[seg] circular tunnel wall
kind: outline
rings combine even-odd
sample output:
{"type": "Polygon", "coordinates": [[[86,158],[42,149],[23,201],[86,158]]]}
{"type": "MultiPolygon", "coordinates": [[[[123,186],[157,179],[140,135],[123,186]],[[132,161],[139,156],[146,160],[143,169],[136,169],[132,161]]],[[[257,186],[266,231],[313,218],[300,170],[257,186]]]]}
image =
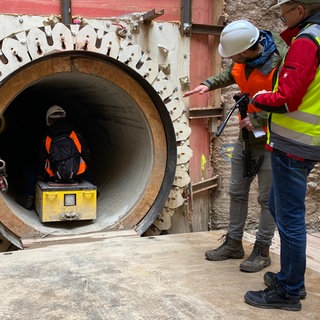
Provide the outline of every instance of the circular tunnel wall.
{"type": "Polygon", "coordinates": [[[129,229],[139,226],[140,234],[149,227],[160,212],[169,193],[175,173],[176,161],[176,141],[171,119],[163,102],[152,86],[133,70],[115,59],[91,52],[80,52],[75,51],[52,54],[31,62],[11,74],[3,82],[1,88],[1,110],[6,122],[6,127],[0,138],[2,151],[7,164],[9,190],[1,199],[2,223],[4,227],[18,237],[28,237],[36,235],[66,235],[118,229],[129,229]],[[38,149],[45,131],[45,115],[47,108],[54,104],[60,105],[66,110],[68,120],[86,137],[91,151],[90,174],[92,183],[97,186],[99,193],[97,201],[97,219],[93,221],[61,222],[46,224],[40,223],[36,211],[24,209],[13,199],[26,190],[29,172],[33,170],[38,156],[38,149]]]}

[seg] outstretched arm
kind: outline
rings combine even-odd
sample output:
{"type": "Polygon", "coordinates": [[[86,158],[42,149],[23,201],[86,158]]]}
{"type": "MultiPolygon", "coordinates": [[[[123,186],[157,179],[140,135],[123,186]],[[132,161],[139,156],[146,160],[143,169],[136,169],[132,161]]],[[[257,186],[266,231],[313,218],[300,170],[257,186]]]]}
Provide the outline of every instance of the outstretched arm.
{"type": "Polygon", "coordinates": [[[209,89],[206,85],[200,84],[200,85],[193,89],[193,90],[186,92],[183,96],[183,97],[187,97],[196,93],[202,94],[208,92],[209,90],[209,89]]]}
{"type": "Polygon", "coordinates": [[[196,93],[201,94],[207,93],[209,91],[217,89],[226,87],[230,85],[235,84],[235,81],[232,75],[232,71],[233,65],[232,63],[229,67],[218,74],[214,75],[210,77],[204,81],[199,85],[190,91],[186,92],[183,96],[183,97],[187,97],[196,93]]]}

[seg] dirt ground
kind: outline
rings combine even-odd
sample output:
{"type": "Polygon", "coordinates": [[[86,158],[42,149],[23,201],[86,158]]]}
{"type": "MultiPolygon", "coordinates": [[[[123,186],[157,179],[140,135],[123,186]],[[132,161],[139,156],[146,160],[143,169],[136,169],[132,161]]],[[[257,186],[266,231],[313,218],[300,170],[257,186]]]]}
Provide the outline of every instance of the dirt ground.
{"type": "MultiPolygon", "coordinates": [[[[213,140],[214,157],[212,157],[212,165],[215,171],[220,177],[220,183],[219,188],[214,190],[212,196],[212,204],[210,214],[209,229],[215,229],[226,228],[229,220],[229,197],[228,193],[230,172],[230,158],[233,146],[237,138],[238,132],[237,117],[231,117],[221,136],[213,140]]],[[[272,0],[240,0],[236,1],[230,0],[225,0],[225,10],[228,23],[240,19],[245,19],[249,21],[259,28],[272,31],[281,32],[285,28],[278,17],[279,9],[269,10],[269,7],[275,2],[272,0]]],[[[319,165],[310,173],[306,201],[306,219],[308,231],[313,232],[320,230],[320,216],[319,212],[320,200],[320,195],[318,183],[319,177],[319,165]]],[[[255,179],[250,192],[250,202],[246,230],[253,230],[257,228],[259,210],[259,206],[257,202],[257,179],[255,179]]],[[[238,87],[235,85],[222,90],[225,105],[227,112],[234,103],[232,98],[235,93],[239,92],[238,87]]],[[[223,63],[224,68],[231,62],[224,58],[223,63]]]]}

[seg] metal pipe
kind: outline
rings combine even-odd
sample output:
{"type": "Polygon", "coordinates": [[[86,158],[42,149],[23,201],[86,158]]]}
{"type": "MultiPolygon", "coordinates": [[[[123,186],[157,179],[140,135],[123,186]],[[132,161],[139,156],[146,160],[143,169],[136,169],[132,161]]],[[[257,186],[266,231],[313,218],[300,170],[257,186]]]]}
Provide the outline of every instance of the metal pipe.
{"type": "Polygon", "coordinates": [[[71,0],[60,0],[61,12],[61,22],[67,25],[71,24],[72,22],[72,9],[71,0]]]}
{"type": "Polygon", "coordinates": [[[181,9],[181,33],[187,36],[190,36],[192,20],[192,0],[182,0],[181,9]]]}

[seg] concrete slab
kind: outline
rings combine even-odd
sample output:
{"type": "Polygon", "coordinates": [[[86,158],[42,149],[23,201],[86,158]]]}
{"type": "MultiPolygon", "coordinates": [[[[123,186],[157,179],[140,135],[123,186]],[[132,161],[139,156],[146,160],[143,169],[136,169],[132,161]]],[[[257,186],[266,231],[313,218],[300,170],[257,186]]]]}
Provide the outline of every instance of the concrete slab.
{"type": "MultiPolygon", "coordinates": [[[[307,298],[302,301],[302,310],[298,312],[254,308],[244,302],[243,295],[248,290],[259,290],[265,287],[262,280],[264,271],[252,274],[239,272],[239,265],[242,260],[230,260],[218,262],[204,260],[204,251],[217,246],[223,231],[158,236],[149,238],[133,237],[117,237],[82,243],[58,245],[4,253],[0,254],[0,316],[1,320],[24,320],[28,319],[39,320],[139,320],[169,320],[235,319],[239,320],[262,319],[320,319],[320,270],[308,269],[306,275],[307,298]]],[[[272,264],[267,270],[277,271],[279,267],[279,254],[272,252],[272,264]]],[[[250,241],[244,240],[246,254],[250,253],[252,248],[250,241]]]]}

